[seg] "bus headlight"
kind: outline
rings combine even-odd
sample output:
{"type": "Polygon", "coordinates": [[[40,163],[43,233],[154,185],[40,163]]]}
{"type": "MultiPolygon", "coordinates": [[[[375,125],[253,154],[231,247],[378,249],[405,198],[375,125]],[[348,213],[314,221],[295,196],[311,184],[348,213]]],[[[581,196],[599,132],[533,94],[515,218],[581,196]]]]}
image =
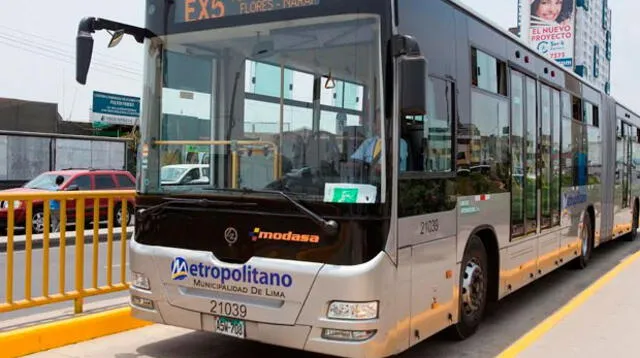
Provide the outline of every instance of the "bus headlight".
{"type": "Polygon", "coordinates": [[[355,320],[363,320],[374,319],[378,317],[378,301],[364,302],[350,302],[332,301],[329,306],[327,317],[332,319],[355,320]]]}
{"type": "Polygon", "coordinates": [[[144,275],[140,273],[134,272],[132,272],[132,284],[134,287],[146,290],[150,290],[150,283],[148,278],[144,275]]]}

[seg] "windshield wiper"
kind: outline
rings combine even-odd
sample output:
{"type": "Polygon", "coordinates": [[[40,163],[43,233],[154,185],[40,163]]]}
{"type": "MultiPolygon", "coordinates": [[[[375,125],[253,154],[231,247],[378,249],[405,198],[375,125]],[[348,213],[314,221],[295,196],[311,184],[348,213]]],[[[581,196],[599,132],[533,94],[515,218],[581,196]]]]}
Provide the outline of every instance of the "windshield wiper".
{"type": "MultiPolygon", "coordinates": [[[[248,202],[242,202],[224,201],[212,200],[203,198],[199,199],[181,198],[163,198],[168,200],[150,207],[138,210],[138,213],[143,217],[147,215],[151,215],[157,213],[161,211],[169,205],[178,203],[185,204],[197,205],[201,207],[222,206],[256,206],[256,203],[248,202]]],[[[182,207],[174,207],[174,209],[189,209],[182,207]]]]}
{"type": "Polygon", "coordinates": [[[333,235],[337,234],[338,230],[338,223],[333,220],[326,220],[319,215],[307,208],[296,200],[287,194],[283,191],[261,190],[257,190],[244,187],[240,189],[233,189],[245,193],[266,193],[279,194],[287,200],[292,204],[302,213],[306,215],[310,218],[317,224],[329,235],[333,235]]]}
{"type": "Polygon", "coordinates": [[[338,225],[336,221],[332,220],[326,220],[319,215],[310,210],[294,199],[282,191],[276,191],[291,203],[302,212],[306,214],[325,230],[326,233],[330,235],[335,235],[338,231],[338,225]]]}

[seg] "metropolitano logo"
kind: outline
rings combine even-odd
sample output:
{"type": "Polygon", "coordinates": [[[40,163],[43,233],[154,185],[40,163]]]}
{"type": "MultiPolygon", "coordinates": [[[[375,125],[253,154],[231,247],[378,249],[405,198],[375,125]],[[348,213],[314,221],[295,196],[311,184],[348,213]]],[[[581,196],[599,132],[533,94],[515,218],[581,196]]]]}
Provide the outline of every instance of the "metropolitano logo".
{"type": "Polygon", "coordinates": [[[206,264],[202,262],[194,263],[189,263],[184,257],[175,257],[171,264],[171,278],[175,281],[181,281],[191,277],[195,279],[210,279],[219,281],[223,286],[226,282],[237,283],[258,284],[272,286],[291,287],[293,284],[293,278],[290,274],[264,271],[251,265],[243,265],[237,268],[219,267],[214,264],[206,264]]]}
{"type": "Polygon", "coordinates": [[[176,257],[172,262],[171,267],[171,278],[174,280],[185,280],[188,276],[188,266],[187,262],[184,258],[180,257],[176,257]]]}

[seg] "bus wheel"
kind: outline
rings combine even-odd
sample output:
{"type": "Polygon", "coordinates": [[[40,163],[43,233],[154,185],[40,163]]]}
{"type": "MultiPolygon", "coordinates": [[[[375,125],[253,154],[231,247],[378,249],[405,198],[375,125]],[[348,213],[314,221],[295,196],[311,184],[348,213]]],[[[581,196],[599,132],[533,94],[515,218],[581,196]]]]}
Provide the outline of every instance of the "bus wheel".
{"type": "Polygon", "coordinates": [[[580,230],[580,239],[581,243],[580,256],[574,260],[574,268],[578,269],[582,269],[586,268],[591,257],[592,249],[593,247],[592,232],[590,216],[589,215],[585,215],[583,220],[583,224],[580,230]]]}
{"type": "Polygon", "coordinates": [[[638,205],[634,203],[634,207],[632,219],[632,230],[630,234],[628,235],[626,241],[634,241],[637,237],[637,232],[639,224],[638,222],[639,220],[638,215],[639,217],[638,209],[638,205]]]}
{"type": "Polygon", "coordinates": [[[634,208],[632,222],[632,227],[631,240],[635,240],[637,237],[637,232],[639,223],[638,222],[639,220],[638,215],[638,203],[634,204],[634,208]]]}
{"type": "Polygon", "coordinates": [[[461,265],[459,304],[459,320],[451,329],[454,339],[463,340],[469,337],[475,333],[483,317],[487,302],[488,269],[486,249],[480,238],[474,235],[469,240],[461,265]]]}

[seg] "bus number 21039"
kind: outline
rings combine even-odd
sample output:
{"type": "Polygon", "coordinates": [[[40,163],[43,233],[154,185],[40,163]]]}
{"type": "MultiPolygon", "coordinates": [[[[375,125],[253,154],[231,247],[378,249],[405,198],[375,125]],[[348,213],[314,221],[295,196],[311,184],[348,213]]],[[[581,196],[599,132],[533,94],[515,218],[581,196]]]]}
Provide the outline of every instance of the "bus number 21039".
{"type": "Polygon", "coordinates": [[[221,301],[211,300],[210,302],[211,304],[210,313],[216,315],[245,318],[247,314],[247,308],[244,304],[230,303],[221,301]]]}

